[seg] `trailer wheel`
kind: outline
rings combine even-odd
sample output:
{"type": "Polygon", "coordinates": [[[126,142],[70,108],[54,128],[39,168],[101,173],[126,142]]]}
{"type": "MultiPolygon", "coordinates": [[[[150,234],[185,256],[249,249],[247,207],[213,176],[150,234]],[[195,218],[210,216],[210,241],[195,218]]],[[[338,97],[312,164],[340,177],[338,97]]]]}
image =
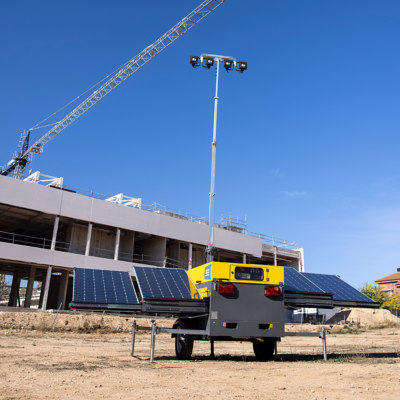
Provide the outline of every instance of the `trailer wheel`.
{"type": "Polygon", "coordinates": [[[180,360],[189,360],[191,357],[193,349],[193,340],[188,340],[183,338],[181,334],[177,334],[175,340],[175,347],[176,357],[180,360]]]}
{"type": "Polygon", "coordinates": [[[256,339],[253,343],[253,348],[255,356],[258,361],[266,361],[270,360],[273,356],[275,348],[275,342],[271,341],[266,341],[266,340],[262,342],[256,339]]]}

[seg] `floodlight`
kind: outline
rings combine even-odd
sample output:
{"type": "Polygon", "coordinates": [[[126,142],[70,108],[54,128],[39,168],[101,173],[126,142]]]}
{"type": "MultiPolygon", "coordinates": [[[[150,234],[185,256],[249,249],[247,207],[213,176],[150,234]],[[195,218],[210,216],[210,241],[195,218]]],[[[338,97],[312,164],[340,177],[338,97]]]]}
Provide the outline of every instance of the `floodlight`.
{"type": "Polygon", "coordinates": [[[214,65],[214,59],[212,58],[206,58],[204,59],[205,63],[205,67],[209,69],[211,67],[214,65]]]}
{"type": "Polygon", "coordinates": [[[231,60],[224,60],[224,64],[223,65],[227,72],[231,70],[233,70],[233,61],[231,60]]]}
{"type": "Polygon", "coordinates": [[[247,70],[247,62],[238,62],[237,64],[239,69],[238,71],[242,73],[246,70],[247,70]]]}
{"type": "Polygon", "coordinates": [[[196,67],[200,65],[198,65],[199,57],[195,56],[190,56],[190,65],[191,63],[192,67],[196,67]]]}

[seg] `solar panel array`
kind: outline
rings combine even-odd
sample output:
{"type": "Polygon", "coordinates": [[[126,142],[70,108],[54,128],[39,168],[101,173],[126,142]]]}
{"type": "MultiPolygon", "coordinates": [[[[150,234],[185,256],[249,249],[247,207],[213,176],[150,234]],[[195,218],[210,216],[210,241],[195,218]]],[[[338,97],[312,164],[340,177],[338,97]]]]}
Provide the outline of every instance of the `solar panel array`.
{"type": "Polygon", "coordinates": [[[321,274],[311,273],[302,273],[303,277],[304,276],[327,293],[333,293],[333,300],[342,301],[367,302],[374,302],[370,298],[365,295],[342,280],[338,277],[334,275],[321,274]]]}
{"type": "Polygon", "coordinates": [[[284,285],[285,291],[301,292],[314,293],[324,293],[324,290],[317,286],[299,272],[293,268],[289,267],[284,267],[284,285]]]}
{"type": "Polygon", "coordinates": [[[301,273],[290,267],[285,267],[284,274],[285,291],[292,292],[323,293],[328,293],[332,294],[332,299],[337,301],[372,302],[374,301],[348,284],[335,275],[308,273],[301,273]]]}
{"type": "Polygon", "coordinates": [[[173,268],[140,267],[139,267],[135,266],[134,270],[140,291],[142,295],[143,299],[148,298],[179,299],[192,299],[188,274],[185,270],[181,269],[173,268]]]}
{"type": "Polygon", "coordinates": [[[73,302],[80,303],[94,303],[117,304],[139,304],[129,272],[75,268],[74,273],[73,302]]]}

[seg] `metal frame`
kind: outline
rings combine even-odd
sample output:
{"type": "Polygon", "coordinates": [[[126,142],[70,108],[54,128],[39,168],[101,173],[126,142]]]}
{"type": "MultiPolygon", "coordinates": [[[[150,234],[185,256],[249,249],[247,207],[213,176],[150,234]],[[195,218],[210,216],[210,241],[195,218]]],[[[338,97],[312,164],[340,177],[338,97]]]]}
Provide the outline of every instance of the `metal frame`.
{"type": "Polygon", "coordinates": [[[120,304],[98,303],[91,303],[75,302],[71,302],[71,309],[88,310],[100,310],[98,311],[108,310],[126,312],[141,311],[142,307],[140,304],[133,305],[125,304],[120,304]]]}
{"type": "Polygon", "coordinates": [[[183,329],[165,328],[161,328],[156,326],[156,320],[151,320],[153,326],[149,327],[139,327],[134,319],[132,328],[131,351],[131,356],[134,357],[134,348],[135,342],[136,332],[141,331],[151,331],[150,359],[150,363],[153,363],[154,359],[155,340],[155,336],[160,333],[179,334],[187,334],[205,336],[209,339],[209,330],[197,330],[183,329]]]}
{"type": "Polygon", "coordinates": [[[141,209],[142,202],[142,198],[134,198],[127,196],[126,196],[121,193],[116,195],[109,198],[105,199],[105,201],[114,203],[119,204],[125,206],[137,208],[141,209]]]}
{"type": "MultiPolygon", "coordinates": [[[[209,330],[176,329],[172,328],[159,328],[156,324],[156,320],[151,320],[153,326],[149,327],[141,327],[137,325],[136,320],[134,320],[132,327],[131,350],[131,356],[134,357],[134,349],[136,336],[136,332],[141,331],[151,331],[150,358],[150,363],[154,363],[155,340],[155,336],[160,333],[167,333],[175,335],[182,334],[195,335],[199,336],[203,336],[205,340],[210,340],[211,344],[211,356],[214,356],[214,341],[209,335],[209,330]]],[[[323,345],[323,356],[325,361],[327,361],[326,332],[325,328],[323,325],[320,332],[285,332],[285,336],[312,337],[318,337],[322,339],[323,345]]]]}
{"type": "Polygon", "coordinates": [[[49,186],[61,188],[63,187],[63,179],[64,178],[60,177],[59,178],[43,174],[42,174],[38,171],[36,171],[23,180],[28,182],[37,184],[40,183],[45,183],[50,182],[45,186],[49,187],[49,186]],[[51,178],[49,179],[41,179],[41,177],[51,178]]]}
{"type": "Polygon", "coordinates": [[[323,353],[324,361],[327,361],[327,357],[326,336],[326,331],[324,326],[322,324],[321,331],[317,332],[285,332],[285,336],[309,337],[318,337],[322,339],[323,343],[323,353]]]}
{"type": "Polygon", "coordinates": [[[380,305],[375,302],[360,302],[340,300],[333,300],[332,294],[326,293],[314,293],[292,292],[286,292],[285,290],[284,297],[285,306],[299,307],[306,308],[320,308],[331,309],[337,307],[356,307],[376,309],[380,305]]]}
{"type": "Polygon", "coordinates": [[[198,316],[204,316],[204,314],[208,315],[209,309],[209,302],[206,300],[196,300],[169,299],[145,299],[142,303],[142,313],[154,315],[167,314],[173,316],[182,317],[186,316],[188,317],[193,315],[198,316]]]}

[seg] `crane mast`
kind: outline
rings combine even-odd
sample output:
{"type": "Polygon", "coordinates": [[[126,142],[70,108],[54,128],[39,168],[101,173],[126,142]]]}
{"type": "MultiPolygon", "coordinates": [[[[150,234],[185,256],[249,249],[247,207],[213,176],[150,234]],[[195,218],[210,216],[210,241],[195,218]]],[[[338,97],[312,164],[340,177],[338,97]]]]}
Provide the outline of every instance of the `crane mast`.
{"type": "Polygon", "coordinates": [[[132,59],[126,63],[124,67],[115,74],[105,83],[55,125],[44,135],[31,146],[29,148],[29,133],[21,135],[21,141],[24,140],[23,144],[19,153],[4,167],[0,171],[0,175],[8,175],[13,172],[16,179],[24,179],[26,165],[34,153],[39,154],[43,153],[43,147],[98,102],[133,74],[189,30],[213,11],[222,4],[226,0],[206,0],[194,10],[155,42],[146,48],[132,59]]]}

